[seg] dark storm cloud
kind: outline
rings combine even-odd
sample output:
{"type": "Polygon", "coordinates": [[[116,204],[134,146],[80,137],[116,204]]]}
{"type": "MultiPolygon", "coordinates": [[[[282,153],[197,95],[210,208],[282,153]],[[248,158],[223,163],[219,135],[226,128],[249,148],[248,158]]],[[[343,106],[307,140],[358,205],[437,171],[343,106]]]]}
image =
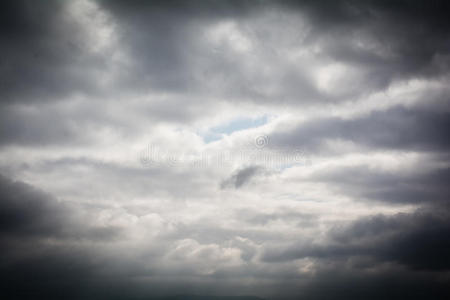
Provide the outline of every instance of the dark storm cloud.
{"type": "Polygon", "coordinates": [[[20,101],[24,102],[33,101],[60,100],[74,93],[93,93],[96,89],[95,82],[91,76],[93,71],[104,62],[103,58],[91,54],[86,50],[88,46],[81,30],[64,15],[63,11],[67,3],[63,1],[46,1],[42,3],[26,0],[2,2],[0,9],[1,13],[0,56],[0,78],[2,103],[7,102],[20,101]]]}
{"type": "Polygon", "coordinates": [[[345,61],[371,69],[368,84],[375,88],[382,88],[394,79],[404,77],[426,77],[445,74],[449,72],[449,64],[448,55],[450,51],[449,36],[450,21],[447,16],[450,10],[450,4],[445,1],[409,1],[405,0],[393,1],[282,1],[288,7],[304,11],[314,25],[314,29],[310,36],[311,39],[326,37],[330,39],[324,52],[340,61],[345,61]],[[362,42],[372,42],[378,47],[359,47],[353,42],[360,37],[362,42]],[[386,55],[381,55],[379,50],[383,50],[386,55]]]}
{"type": "Polygon", "coordinates": [[[314,173],[308,180],[322,182],[328,184],[333,188],[342,193],[356,197],[361,201],[368,199],[392,204],[411,203],[417,203],[425,205],[439,205],[447,202],[450,196],[450,189],[448,185],[450,181],[450,169],[446,168],[423,171],[416,170],[416,173],[411,172],[405,173],[398,172],[394,173],[386,171],[376,171],[366,167],[343,167],[335,170],[328,170],[314,173]]]}
{"type": "Polygon", "coordinates": [[[448,211],[440,209],[434,212],[423,211],[419,211],[413,214],[401,214],[393,216],[376,216],[371,218],[359,220],[342,230],[339,229],[332,233],[333,240],[344,245],[362,245],[375,247],[375,249],[368,249],[368,254],[382,260],[396,261],[414,269],[433,270],[437,271],[450,269],[450,258],[447,252],[450,246],[450,224],[448,211]]]}
{"type": "MultiPolygon", "coordinates": [[[[119,1],[101,1],[102,6],[111,12],[120,26],[119,33],[130,56],[131,66],[126,75],[120,77],[118,84],[127,88],[131,86],[141,91],[148,91],[149,87],[157,91],[167,91],[207,97],[227,97],[228,101],[246,101],[245,97],[261,103],[273,101],[272,96],[290,101],[294,97],[302,97],[305,101],[325,97],[315,87],[307,74],[273,54],[275,49],[264,40],[275,34],[266,29],[256,28],[257,24],[244,24],[242,30],[255,42],[258,49],[251,51],[250,57],[243,57],[232,51],[224,40],[217,45],[209,44],[206,30],[215,26],[221,22],[234,21],[242,21],[243,16],[250,17],[261,9],[271,9],[271,5],[255,2],[225,1],[194,1],[186,3],[177,1],[157,2],[136,1],[130,4],[119,1]],[[255,70],[249,70],[244,64],[253,55],[258,62],[257,69],[261,63],[269,65],[276,71],[272,74],[265,75],[255,70]],[[275,83],[281,86],[283,91],[273,95],[261,91],[266,86],[275,83]]],[[[197,99],[191,97],[183,99],[184,106],[196,105],[197,99]]]]}
{"type": "MultiPolygon", "coordinates": [[[[182,92],[197,95],[227,95],[231,98],[251,98],[254,102],[288,101],[293,103],[347,98],[386,88],[394,79],[440,75],[448,72],[450,50],[447,12],[449,7],[445,2],[405,1],[382,2],[372,1],[300,1],[288,2],[195,1],[187,3],[178,1],[161,2],[135,1],[98,1],[99,7],[110,13],[122,48],[127,54],[129,64],[120,65],[120,71],[114,78],[111,85],[101,86],[101,73],[112,73],[115,64],[109,52],[93,53],[88,51],[91,41],[87,40],[81,27],[60,15],[67,3],[52,0],[39,5],[32,1],[21,0],[2,3],[2,60],[1,77],[3,101],[28,101],[36,99],[61,99],[73,94],[102,95],[156,91],[182,92]],[[223,49],[214,50],[204,40],[204,30],[217,22],[254,17],[258,12],[275,11],[280,15],[298,10],[312,25],[303,43],[295,46],[320,45],[319,57],[350,64],[362,70],[362,79],[349,84],[340,95],[323,94],[314,87],[308,73],[270,53],[287,46],[267,28],[254,28],[251,22],[242,27],[259,49],[252,50],[257,60],[271,66],[275,72],[268,77],[260,72],[250,72],[244,68],[242,58],[223,49]],[[260,90],[275,81],[281,88],[279,92],[268,94],[260,90]],[[370,46],[358,46],[360,40],[370,46]],[[275,48],[265,40],[278,44],[275,48]]],[[[284,23],[281,16],[278,21],[284,23]]]]}
{"type": "MultiPolygon", "coordinates": [[[[102,7],[113,15],[119,27],[118,32],[122,45],[129,56],[131,64],[123,74],[119,76],[118,83],[122,88],[146,92],[150,89],[157,91],[181,92],[195,95],[209,92],[205,83],[223,75],[230,81],[233,74],[238,75],[234,67],[238,67],[239,62],[215,54],[201,42],[204,37],[202,30],[212,25],[212,22],[238,17],[246,14],[255,9],[254,5],[245,2],[235,1],[225,1],[221,2],[209,1],[133,1],[129,2],[117,1],[99,1],[102,7]],[[223,67],[223,72],[214,73],[223,67]]],[[[196,100],[188,97],[183,100],[186,106],[190,103],[194,104],[196,100]]]]}
{"type": "Polygon", "coordinates": [[[445,111],[439,112],[433,112],[417,109],[409,109],[401,106],[397,106],[384,111],[375,111],[366,116],[359,116],[352,119],[344,119],[336,117],[330,117],[311,120],[290,131],[275,133],[272,138],[273,144],[278,146],[301,147],[312,153],[331,151],[334,149],[327,149],[325,142],[329,140],[341,140],[355,143],[357,145],[371,149],[425,151],[448,151],[450,144],[450,140],[447,133],[447,128],[450,128],[450,113],[445,111]]]}
{"type": "Polygon", "coordinates": [[[0,232],[2,239],[29,238],[85,239],[100,240],[106,240],[115,238],[119,232],[119,228],[109,227],[89,226],[83,225],[83,215],[78,212],[76,206],[72,206],[61,202],[47,194],[24,183],[20,182],[13,182],[2,176],[0,179],[1,210],[0,211],[0,232]]]}
{"type": "MultiPolygon", "coordinates": [[[[255,102],[264,103],[273,101],[289,103],[309,103],[313,100],[324,101],[346,99],[369,94],[374,91],[383,90],[394,81],[418,77],[426,78],[448,74],[450,62],[448,56],[450,52],[448,22],[446,15],[450,7],[443,1],[428,2],[424,1],[308,1],[256,2],[251,5],[247,2],[224,1],[219,3],[212,1],[181,3],[177,1],[151,3],[139,1],[129,3],[104,1],[100,3],[114,15],[121,26],[123,39],[134,60],[132,77],[122,79],[134,86],[142,88],[150,86],[156,89],[187,92],[197,94],[210,94],[212,88],[214,95],[227,95],[230,99],[250,97],[255,102]],[[279,15],[277,26],[287,21],[282,18],[283,13],[296,11],[306,17],[310,24],[311,28],[302,43],[296,42],[286,45],[267,28],[254,28],[252,24],[246,24],[243,29],[258,47],[251,52],[260,62],[273,68],[272,76],[266,77],[259,72],[249,72],[242,66],[246,59],[221,48],[216,51],[203,40],[203,30],[217,22],[231,19],[242,20],[244,16],[251,19],[256,13],[272,11],[279,15]],[[314,87],[307,72],[301,71],[302,67],[283,62],[275,53],[280,49],[292,46],[304,47],[319,44],[320,51],[317,56],[332,62],[341,62],[357,68],[361,74],[352,81],[343,81],[342,91],[332,94],[325,94],[314,87]],[[268,94],[261,91],[273,82],[277,83],[281,91],[268,94]]],[[[286,22],[285,26],[295,26],[286,22]]]]}
{"type": "Polygon", "coordinates": [[[324,244],[311,244],[307,246],[300,244],[291,246],[287,249],[272,249],[267,251],[262,259],[269,262],[297,259],[309,257],[331,262],[348,261],[352,258],[363,257],[370,258],[363,268],[374,268],[382,262],[394,262],[415,270],[437,271],[450,269],[450,261],[447,251],[450,245],[450,224],[448,210],[432,212],[420,211],[410,214],[399,214],[392,216],[385,216],[381,215],[368,218],[363,218],[347,226],[333,228],[328,234],[329,240],[324,244]]]}
{"type": "MultiPolygon", "coordinates": [[[[119,228],[111,227],[91,226],[75,206],[63,203],[42,191],[22,182],[14,182],[2,176],[0,180],[0,247],[2,251],[2,257],[0,261],[1,284],[2,288],[0,294],[6,299],[54,298],[61,297],[73,299],[79,299],[85,293],[90,293],[90,281],[98,275],[108,262],[107,256],[102,256],[83,244],[108,242],[116,239],[120,232],[119,228]]],[[[110,280],[104,277],[97,288],[102,288],[102,284],[106,284],[110,280]]]]}
{"type": "MultiPolygon", "coordinates": [[[[236,1],[212,2],[195,1],[187,3],[180,1],[172,2],[124,1],[98,1],[102,8],[113,14],[113,23],[107,26],[120,25],[116,32],[119,36],[120,46],[126,53],[132,65],[120,65],[121,70],[112,85],[104,86],[100,85],[104,73],[113,73],[116,66],[110,49],[100,53],[89,51],[95,41],[87,39],[88,31],[96,28],[83,28],[68,16],[68,2],[48,1],[39,4],[34,1],[20,0],[3,2],[1,9],[2,30],[0,40],[2,45],[0,49],[1,58],[0,78],[2,102],[26,102],[40,100],[63,100],[72,95],[107,96],[125,93],[147,92],[151,89],[159,91],[198,91],[200,82],[192,75],[193,59],[208,55],[209,50],[203,53],[196,53],[199,49],[196,44],[199,33],[195,23],[197,17],[206,24],[212,19],[219,19],[242,14],[255,6],[236,1]]],[[[226,66],[226,60],[220,64],[226,66]]]]}

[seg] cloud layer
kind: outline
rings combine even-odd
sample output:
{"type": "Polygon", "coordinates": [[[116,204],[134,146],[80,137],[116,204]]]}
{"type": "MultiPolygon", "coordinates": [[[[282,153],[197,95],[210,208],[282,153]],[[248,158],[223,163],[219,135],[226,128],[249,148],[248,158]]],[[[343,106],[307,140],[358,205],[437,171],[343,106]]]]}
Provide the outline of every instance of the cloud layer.
{"type": "Polygon", "coordinates": [[[0,3],[0,226],[2,298],[9,299],[154,299],[180,295],[253,296],[268,299],[445,299],[449,298],[450,263],[449,154],[450,103],[449,98],[450,54],[449,5],[443,1],[110,1],[91,0],[39,2],[23,0],[0,3]]]}

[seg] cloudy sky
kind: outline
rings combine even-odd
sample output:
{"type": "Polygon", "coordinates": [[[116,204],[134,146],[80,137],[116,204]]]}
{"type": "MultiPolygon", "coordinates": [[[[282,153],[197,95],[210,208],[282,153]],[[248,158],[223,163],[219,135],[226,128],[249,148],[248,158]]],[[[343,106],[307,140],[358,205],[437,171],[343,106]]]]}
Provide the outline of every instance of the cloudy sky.
{"type": "Polygon", "coordinates": [[[268,299],[445,299],[450,295],[450,97],[450,5],[444,1],[151,1],[43,1],[1,1],[0,8],[0,294],[5,299],[146,299],[184,294],[228,296],[251,295],[268,299]]]}

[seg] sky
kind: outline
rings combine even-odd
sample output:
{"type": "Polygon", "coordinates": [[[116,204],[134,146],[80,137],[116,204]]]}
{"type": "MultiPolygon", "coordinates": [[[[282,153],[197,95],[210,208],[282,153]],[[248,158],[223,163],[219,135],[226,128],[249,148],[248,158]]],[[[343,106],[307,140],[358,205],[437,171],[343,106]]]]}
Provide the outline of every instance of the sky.
{"type": "Polygon", "coordinates": [[[21,0],[0,2],[0,295],[2,299],[152,299],[182,295],[223,296],[252,296],[270,300],[297,299],[450,299],[450,28],[450,4],[444,0],[420,1],[309,1],[203,0],[182,1],[50,0],[43,1],[21,0]]]}

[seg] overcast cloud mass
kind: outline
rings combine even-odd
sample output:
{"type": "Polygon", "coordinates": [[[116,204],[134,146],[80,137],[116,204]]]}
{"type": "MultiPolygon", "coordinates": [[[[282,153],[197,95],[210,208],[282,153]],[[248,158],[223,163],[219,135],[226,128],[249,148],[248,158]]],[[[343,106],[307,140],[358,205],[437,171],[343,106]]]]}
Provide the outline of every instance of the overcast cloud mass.
{"type": "Polygon", "coordinates": [[[0,3],[0,298],[5,299],[136,299],[211,300],[227,300],[226,296],[253,296],[234,300],[335,299],[450,299],[450,4],[444,0],[378,1],[217,1],[13,0],[0,3]]]}

